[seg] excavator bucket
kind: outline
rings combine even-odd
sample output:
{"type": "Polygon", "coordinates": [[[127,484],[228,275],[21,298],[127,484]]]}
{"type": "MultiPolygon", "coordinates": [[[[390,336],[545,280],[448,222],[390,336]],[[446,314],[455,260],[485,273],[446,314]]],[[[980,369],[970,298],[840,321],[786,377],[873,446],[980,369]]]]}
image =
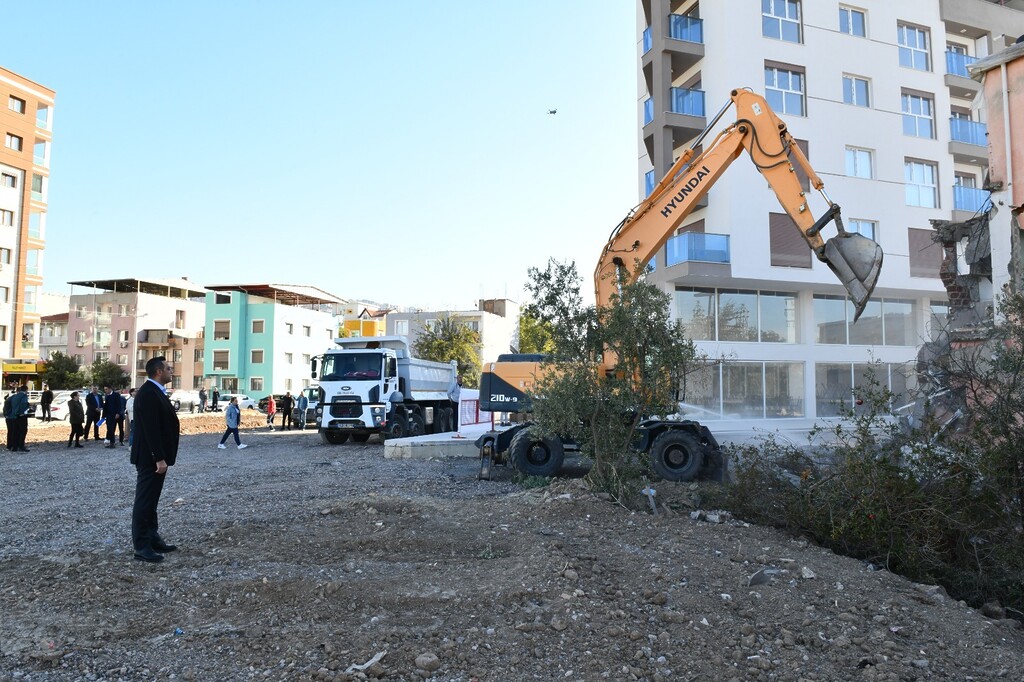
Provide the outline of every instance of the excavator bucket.
{"type": "Polygon", "coordinates": [[[846,288],[856,308],[854,322],[861,315],[876,285],[879,276],[883,258],[883,251],[876,242],[857,233],[841,231],[838,235],[825,242],[824,260],[846,288]]]}

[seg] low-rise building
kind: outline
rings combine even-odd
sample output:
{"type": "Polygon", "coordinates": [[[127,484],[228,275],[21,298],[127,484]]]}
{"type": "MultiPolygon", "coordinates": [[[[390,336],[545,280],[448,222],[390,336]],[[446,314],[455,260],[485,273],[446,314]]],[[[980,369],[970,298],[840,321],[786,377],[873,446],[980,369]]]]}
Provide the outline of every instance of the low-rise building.
{"type": "Polygon", "coordinates": [[[40,360],[48,360],[51,354],[55,351],[67,354],[68,346],[68,328],[69,312],[65,312],[41,317],[41,332],[39,346],[40,360]]]}
{"type": "Polygon", "coordinates": [[[390,312],[387,317],[387,335],[406,336],[412,345],[427,328],[431,328],[441,319],[448,316],[466,325],[480,335],[480,355],[481,363],[497,361],[498,355],[518,351],[519,319],[519,304],[508,299],[483,299],[478,302],[478,310],[390,312]]]}
{"type": "Polygon", "coordinates": [[[273,284],[229,284],[210,286],[207,296],[204,366],[205,385],[209,388],[216,387],[223,393],[247,393],[254,397],[298,391],[312,384],[310,373],[311,359],[332,346],[338,330],[334,310],[343,300],[312,286],[273,284]]]}

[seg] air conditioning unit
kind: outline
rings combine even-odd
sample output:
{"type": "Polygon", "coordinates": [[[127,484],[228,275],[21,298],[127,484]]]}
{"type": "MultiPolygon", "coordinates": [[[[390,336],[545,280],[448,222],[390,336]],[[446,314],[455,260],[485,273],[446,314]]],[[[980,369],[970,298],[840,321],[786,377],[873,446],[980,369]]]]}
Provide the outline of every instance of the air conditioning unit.
{"type": "Polygon", "coordinates": [[[129,342],[127,341],[121,341],[120,343],[120,347],[122,348],[126,348],[129,346],[129,342]]]}
{"type": "Polygon", "coordinates": [[[85,342],[80,341],[76,343],[76,346],[80,348],[85,346],[85,342]]]}

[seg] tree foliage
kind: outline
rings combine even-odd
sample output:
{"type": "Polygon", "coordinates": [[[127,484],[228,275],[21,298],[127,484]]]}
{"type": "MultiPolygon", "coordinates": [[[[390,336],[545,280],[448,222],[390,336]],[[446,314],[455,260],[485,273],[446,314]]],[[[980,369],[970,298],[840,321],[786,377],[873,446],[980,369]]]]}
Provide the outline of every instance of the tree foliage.
{"type": "Polygon", "coordinates": [[[533,354],[550,354],[554,352],[554,343],[550,324],[538,319],[528,308],[520,313],[519,322],[519,352],[533,354]]]}
{"type": "Polygon", "coordinates": [[[122,389],[128,386],[130,382],[130,377],[120,366],[107,360],[97,359],[88,367],[88,384],[102,387],[108,385],[115,389],[122,389]]]}
{"type": "Polygon", "coordinates": [[[546,271],[530,269],[534,278],[529,286],[535,297],[530,307],[552,330],[556,354],[535,386],[534,417],[541,432],[570,437],[579,443],[582,453],[594,460],[589,479],[601,488],[617,493],[633,485],[648,465],[647,457],[632,447],[641,418],[677,412],[676,394],[682,377],[700,364],[694,344],[684,336],[682,324],[670,319],[671,296],[642,281],[627,285],[606,307],[584,306],[579,291],[579,280],[574,264],[560,264],[550,260],[546,271]],[[613,362],[616,370],[606,377],[599,360],[609,352],[606,362],[613,362]]]}
{"type": "Polygon", "coordinates": [[[480,334],[464,323],[453,317],[447,315],[437,321],[433,328],[427,328],[419,335],[413,345],[413,351],[418,358],[443,362],[457,361],[458,371],[464,386],[475,388],[479,385],[481,366],[480,354],[481,350],[480,334]]]}
{"type": "Polygon", "coordinates": [[[42,381],[54,390],[75,389],[83,387],[87,381],[86,377],[80,370],[74,359],[66,354],[55,350],[44,363],[44,369],[41,373],[42,381]]]}

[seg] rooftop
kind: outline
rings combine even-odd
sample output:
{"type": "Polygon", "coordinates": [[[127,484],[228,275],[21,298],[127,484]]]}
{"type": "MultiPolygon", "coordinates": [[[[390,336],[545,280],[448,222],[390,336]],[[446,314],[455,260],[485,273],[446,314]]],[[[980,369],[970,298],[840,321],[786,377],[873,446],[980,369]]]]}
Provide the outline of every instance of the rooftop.
{"type": "Polygon", "coordinates": [[[303,305],[342,304],[347,301],[313,286],[301,285],[275,284],[225,284],[223,285],[212,285],[206,288],[213,291],[239,291],[247,294],[270,299],[281,304],[299,306],[303,305]]]}
{"type": "Polygon", "coordinates": [[[124,278],[87,281],[68,282],[72,287],[79,286],[111,292],[120,293],[142,293],[167,297],[187,299],[205,297],[208,290],[186,279],[150,279],[124,278]]]}

